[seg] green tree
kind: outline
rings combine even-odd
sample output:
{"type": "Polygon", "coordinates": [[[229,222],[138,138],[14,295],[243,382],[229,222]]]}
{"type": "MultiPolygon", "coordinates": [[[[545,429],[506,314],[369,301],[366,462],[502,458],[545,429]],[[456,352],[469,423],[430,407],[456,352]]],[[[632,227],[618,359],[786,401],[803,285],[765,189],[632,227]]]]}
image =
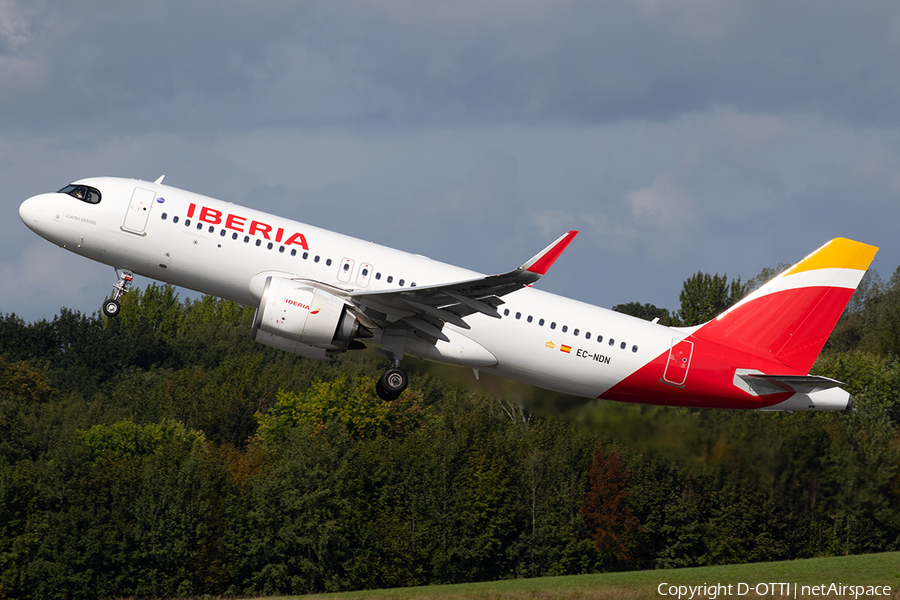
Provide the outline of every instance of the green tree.
{"type": "Polygon", "coordinates": [[[375,437],[379,435],[400,435],[421,425],[425,413],[415,402],[416,393],[410,390],[394,401],[381,400],[374,392],[375,384],[374,379],[364,376],[351,379],[344,374],[329,382],[320,380],[314,381],[308,389],[299,394],[284,390],[277,392],[275,405],[266,413],[257,413],[258,435],[264,441],[276,441],[285,439],[291,430],[298,427],[311,426],[314,433],[330,428],[334,428],[358,439],[375,437]]]}
{"type": "Polygon", "coordinates": [[[642,304],[637,301],[613,306],[612,310],[618,312],[650,321],[657,319],[661,325],[670,326],[678,326],[680,324],[674,315],[670,314],[669,309],[660,308],[648,303],[642,304]]]}
{"type": "Polygon", "coordinates": [[[745,287],[741,285],[740,278],[729,282],[726,275],[710,275],[706,273],[698,272],[684,282],[682,291],[679,296],[680,306],[677,317],[684,326],[690,326],[702,324],[714,318],[742,298],[745,293],[745,287]]]}
{"type": "Polygon", "coordinates": [[[229,527],[225,534],[225,544],[229,548],[233,566],[229,594],[264,595],[309,593],[346,590],[350,584],[344,567],[359,550],[357,531],[372,525],[353,518],[348,483],[355,479],[357,465],[353,461],[357,441],[334,430],[325,430],[319,435],[312,435],[312,424],[289,430],[279,445],[252,444],[244,451],[265,462],[265,467],[253,469],[242,477],[239,494],[228,500],[229,527]]]}
{"type": "Polygon", "coordinates": [[[743,291],[745,295],[750,293],[761,287],[783,272],[790,268],[792,265],[785,263],[780,263],[776,268],[767,267],[763,268],[759,274],[748,280],[743,286],[743,291]]]}
{"type": "Polygon", "coordinates": [[[174,422],[142,425],[124,421],[108,425],[96,425],[80,432],[51,451],[47,460],[35,461],[14,471],[10,489],[0,484],[0,494],[21,504],[21,495],[10,495],[15,489],[33,494],[24,524],[14,518],[15,534],[0,561],[4,583],[9,582],[9,595],[27,598],[71,597],[78,598],[134,596],[147,597],[185,596],[206,591],[217,593],[223,591],[227,574],[222,564],[226,554],[221,544],[225,523],[221,502],[228,494],[224,470],[211,454],[202,435],[174,422]]]}
{"type": "Polygon", "coordinates": [[[6,394],[21,397],[27,401],[39,403],[47,401],[50,397],[52,390],[50,383],[46,376],[36,371],[21,361],[13,363],[5,362],[0,355],[0,395],[6,394]]]}

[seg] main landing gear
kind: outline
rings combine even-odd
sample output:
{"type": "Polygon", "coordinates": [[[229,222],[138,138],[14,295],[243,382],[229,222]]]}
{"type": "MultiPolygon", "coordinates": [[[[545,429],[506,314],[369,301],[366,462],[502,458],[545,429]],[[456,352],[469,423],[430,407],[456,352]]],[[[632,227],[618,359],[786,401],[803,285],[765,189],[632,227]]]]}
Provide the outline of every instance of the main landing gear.
{"type": "Polygon", "coordinates": [[[378,396],[385,401],[392,401],[398,398],[408,385],[408,375],[400,366],[400,361],[392,358],[388,368],[376,383],[376,391],[378,396]]]}
{"type": "Polygon", "coordinates": [[[123,294],[128,292],[133,279],[133,272],[126,270],[121,270],[117,269],[116,271],[119,278],[116,284],[113,285],[113,297],[104,302],[102,308],[104,314],[108,317],[114,317],[118,315],[121,309],[119,299],[123,294]]]}

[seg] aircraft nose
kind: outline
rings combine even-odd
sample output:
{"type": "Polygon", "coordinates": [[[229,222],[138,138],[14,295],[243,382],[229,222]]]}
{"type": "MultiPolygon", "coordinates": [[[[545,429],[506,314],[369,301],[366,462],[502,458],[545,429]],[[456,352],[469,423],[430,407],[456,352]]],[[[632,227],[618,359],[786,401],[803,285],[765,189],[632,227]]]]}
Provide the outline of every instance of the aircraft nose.
{"type": "Polygon", "coordinates": [[[29,228],[34,229],[38,226],[42,212],[43,202],[41,196],[34,196],[24,201],[19,208],[19,214],[21,219],[29,228]]]}

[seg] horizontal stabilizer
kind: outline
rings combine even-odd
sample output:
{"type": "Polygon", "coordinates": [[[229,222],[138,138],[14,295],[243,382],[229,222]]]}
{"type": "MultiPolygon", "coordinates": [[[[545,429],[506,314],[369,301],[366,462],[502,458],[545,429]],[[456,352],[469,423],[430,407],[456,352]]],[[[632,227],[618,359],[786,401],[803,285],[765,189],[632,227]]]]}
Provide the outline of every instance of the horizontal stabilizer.
{"type": "Polygon", "coordinates": [[[745,369],[737,369],[734,378],[734,385],[752,395],[764,398],[782,397],[780,401],[758,409],[765,411],[783,411],[847,410],[853,407],[853,397],[841,387],[844,383],[827,377],[808,375],[769,375],[745,369]]]}
{"type": "Polygon", "coordinates": [[[767,382],[782,388],[785,391],[793,391],[799,393],[809,393],[824,389],[829,389],[835,387],[843,387],[845,383],[826,377],[820,376],[804,375],[777,375],[749,374],[744,377],[749,379],[767,382]]]}
{"type": "Polygon", "coordinates": [[[774,375],[764,374],[757,371],[742,369],[737,369],[735,373],[734,384],[751,394],[759,396],[788,392],[806,394],[828,389],[842,387],[844,383],[827,377],[808,375],[774,375]]]}

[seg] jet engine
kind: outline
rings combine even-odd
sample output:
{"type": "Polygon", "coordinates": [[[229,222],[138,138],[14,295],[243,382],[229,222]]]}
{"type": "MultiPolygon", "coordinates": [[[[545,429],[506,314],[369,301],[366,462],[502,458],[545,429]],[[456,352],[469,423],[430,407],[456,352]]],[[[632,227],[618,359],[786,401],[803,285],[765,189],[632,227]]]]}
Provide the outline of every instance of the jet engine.
{"type": "Polygon", "coordinates": [[[273,276],[266,279],[259,306],[254,317],[252,338],[256,341],[259,331],[311,346],[328,350],[343,351],[350,349],[354,340],[359,337],[372,337],[372,333],[360,324],[342,299],[328,292],[294,280],[273,276]]]}

